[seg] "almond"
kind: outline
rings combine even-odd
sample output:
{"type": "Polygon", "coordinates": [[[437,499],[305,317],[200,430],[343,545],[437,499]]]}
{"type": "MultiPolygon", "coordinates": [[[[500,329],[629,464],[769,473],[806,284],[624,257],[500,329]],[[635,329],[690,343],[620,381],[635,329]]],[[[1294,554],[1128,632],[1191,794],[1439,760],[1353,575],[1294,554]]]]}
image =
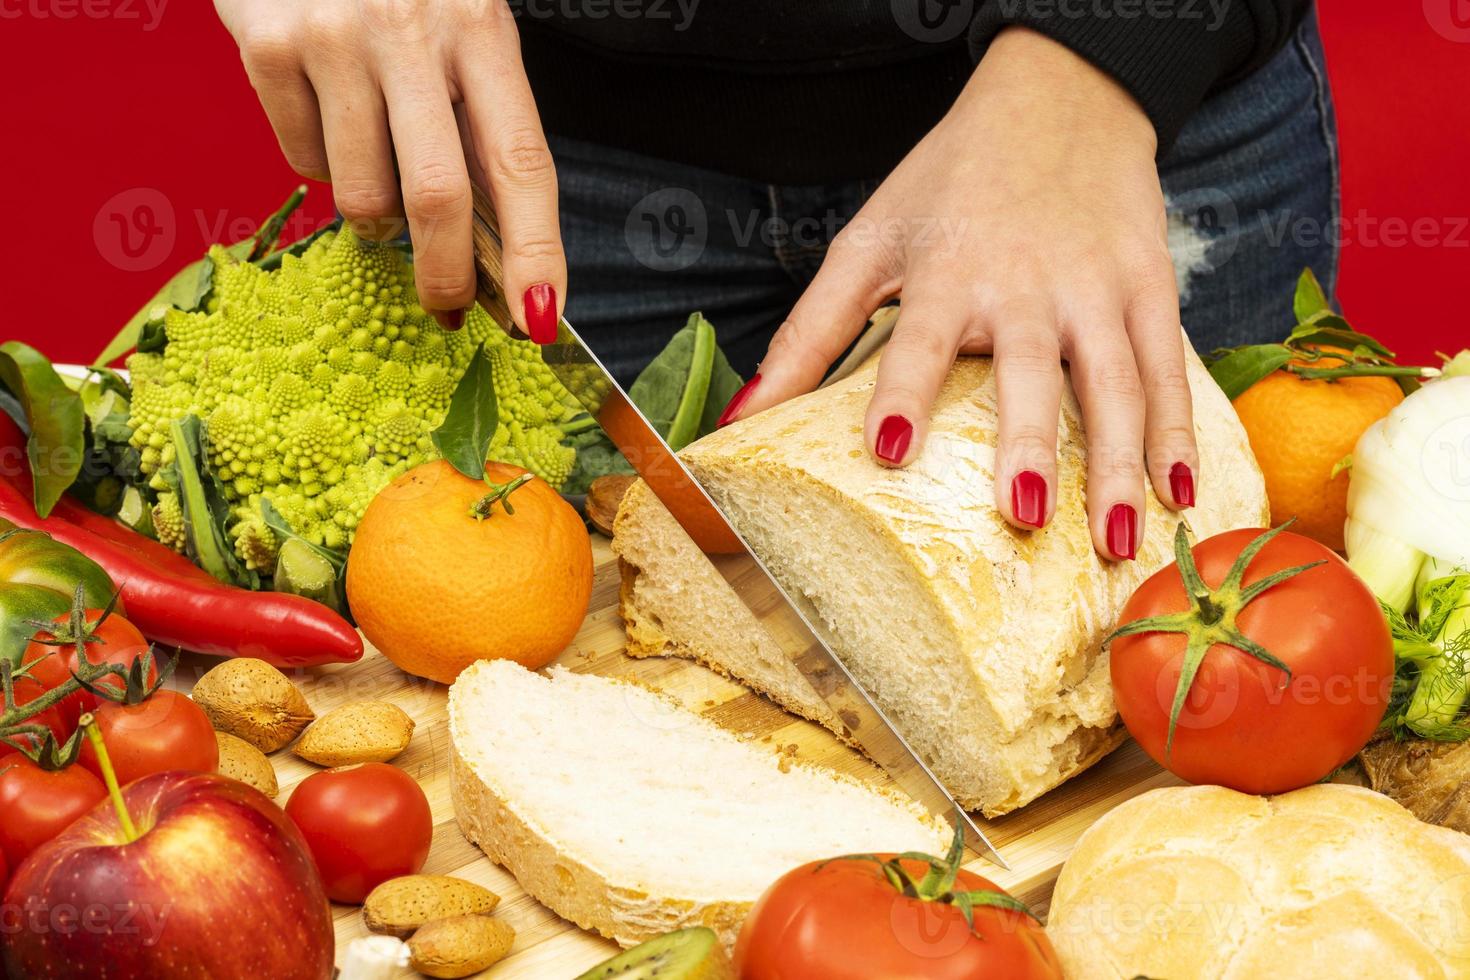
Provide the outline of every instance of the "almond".
{"type": "Polygon", "coordinates": [[[226,732],[216,731],[219,753],[218,772],[222,775],[232,778],[251,786],[273,799],[277,796],[279,789],[276,773],[270,761],[259,749],[242,739],[226,732]]]}
{"type": "Polygon", "coordinates": [[[307,729],[293,750],[299,757],[325,767],[335,767],[374,762],[387,762],[405,750],[412,737],[415,723],[403,710],[388,702],[379,700],[368,700],[350,703],[329,711],[307,729]]]}
{"type": "Polygon", "coordinates": [[[372,890],[365,900],[362,911],[365,925],[371,932],[406,937],[429,921],[466,915],[482,915],[492,912],[500,901],[499,896],[478,884],[453,876],[419,874],[399,877],[384,882],[372,890]]]}
{"type": "Polygon", "coordinates": [[[418,930],[408,941],[411,967],[421,973],[434,978],[462,978],[486,969],[504,957],[512,947],[515,936],[514,929],[502,920],[480,915],[465,915],[431,921],[418,930]]]}
{"type": "Polygon", "coordinates": [[[613,522],[625,494],[637,478],[632,476],[617,474],[610,474],[595,478],[589,487],[585,508],[588,520],[596,529],[607,537],[611,537],[613,533],[613,522]]]}
{"type": "Polygon", "coordinates": [[[209,718],[216,730],[237,736],[264,753],[272,753],[291,741],[316,717],[300,691],[281,671],[261,660],[250,658],[235,658],[223,662],[206,673],[194,687],[192,697],[209,718]]]}

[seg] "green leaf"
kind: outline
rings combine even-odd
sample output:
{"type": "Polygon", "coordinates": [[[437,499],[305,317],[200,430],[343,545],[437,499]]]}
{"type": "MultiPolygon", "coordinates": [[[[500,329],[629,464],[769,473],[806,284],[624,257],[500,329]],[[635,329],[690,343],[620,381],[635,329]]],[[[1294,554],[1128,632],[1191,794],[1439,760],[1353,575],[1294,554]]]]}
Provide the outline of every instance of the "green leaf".
{"type": "Polygon", "coordinates": [[[1232,401],[1257,382],[1283,366],[1295,356],[1292,350],[1282,344],[1245,345],[1227,353],[1209,365],[1210,374],[1227,396],[1232,401]]]}
{"type": "Polygon", "coordinates": [[[1353,330],[1346,320],[1336,314],[1328,312],[1318,314],[1299,323],[1292,331],[1287,340],[1288,344],[1299,347],[1311,345],[1340,347],[1352,352],[1358,357],[1391,360],[1395,354],[1371,336],[1353,330]]]}
{"type": "Polygon", "coordinates": [[[177,493],[185,519],[188,555],[199,566],[221,581],[253,589],[259,588],[259,576],[245,568],[232,549],[225,528],[229,520],[229,508],[217,479],[202,465],[206,457],[201,423],[195,415],[171,422],[170,432],[174,450],[174,461],[163,473],[165,480],[177,493]]]}
{"type": "Polygon", "coordinates": [[[1297,283],[1293,304],[1293,309],[1298,322],[1304,322],[1317,313],[1330,310],[1330,305],[1323,289],[1311,269],[1306,267],[1301,274],[1297,283]]]}
{"type": "Polygon", "coordinates": [[[158,327],[154,334],[157,339],[162,338],[161,325],[162,311],[172,306],[185,311],[198,310],[212,288],[212,261],[206,256],[182,268],[141,308],[134,314],[94,360],[94,366],[106,366],[133,349],[143,349],[141,338],[149,321],[157,321],[158,327]]]}
{"type": "Polygon", "coordinates": [[[83,463],[85,447],[85,414],[81,398],[58,375],[48,359],[33,348],[17,340],[0,344],[0,381],[22,411],[28,432],[27,455],[33,481],[33,499],[38,516],[46,517],[63,492],[75,481],[83,463]]]}
{"type": "Polygon", "coordinates": [[[686,324],[644,370],[629,389],[629,397],[676,452],[714,429],[720,412],[743,382],[719,350],[713,326],[698,313],[693,313],[686,324]]]}
{"type": "Polygon", "coordinates": [[[452,395],[444,420],[432,434],[432,441],[443,457],[461,473],[477,480],[484,478],[487,451],[498,424],[498,403],[494,387],[490,357],[482,345],[476,352],[452,395]]]}

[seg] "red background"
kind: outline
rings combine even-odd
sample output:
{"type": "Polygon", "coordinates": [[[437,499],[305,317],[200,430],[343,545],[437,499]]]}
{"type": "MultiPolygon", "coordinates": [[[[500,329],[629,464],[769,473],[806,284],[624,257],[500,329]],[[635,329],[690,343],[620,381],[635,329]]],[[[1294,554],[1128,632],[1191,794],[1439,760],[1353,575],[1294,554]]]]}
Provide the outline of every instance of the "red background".
{"type": "MultiPolygon", "coordinates": [[[[172,0],[154,20],[145,0],[0,0],[0,99],[6,229],[0,240],[8,319],[3,335],[33,342],[57,360],[88,360],[173,269],[201,254],[208,242],[238,238],[278,204],[297,180],[284,163],[227,35],[204,0],[172,0]],[[121,235],[126,218],[139,222],[129,229],[133,252],[121,235]]],[[[1341,306],[1358,327],[1381,337],[1404,357],[1424,363],[1435,351],[1465,344],[1463,296],[1470,261],[1470,0],[1324,0],[1321,15],[1341,128],[1345,239],[1340,282],[1341,306]]],[[[329,189],[314,185],[305,212],[316,223],[332,214],[329,189]]]]}

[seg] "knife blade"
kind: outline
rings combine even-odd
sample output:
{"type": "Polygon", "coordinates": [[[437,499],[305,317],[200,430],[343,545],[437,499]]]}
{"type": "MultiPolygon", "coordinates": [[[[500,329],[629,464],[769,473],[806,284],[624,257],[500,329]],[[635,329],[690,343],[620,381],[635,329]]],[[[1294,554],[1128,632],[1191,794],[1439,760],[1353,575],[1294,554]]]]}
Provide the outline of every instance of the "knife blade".
{"type": "MultiPolygon", "coordinates": [[[[945,821],[959,820],[969,850],[1008,870],[1008,866],[973,819],[956,802],[832,650],[821,618],[807,596],[783,589],[710,496],[567,322],[560,320],[556,342],[541,346],[543,360],[591,415],[687,532],[819,697],[830,707],[847,735],[915,801],[945,821]]],[[[514,322],[504,298],[501,239],[497,220],[487,196],[475,187],[473,228],[479,304],[502,326],[514,322]]]]}

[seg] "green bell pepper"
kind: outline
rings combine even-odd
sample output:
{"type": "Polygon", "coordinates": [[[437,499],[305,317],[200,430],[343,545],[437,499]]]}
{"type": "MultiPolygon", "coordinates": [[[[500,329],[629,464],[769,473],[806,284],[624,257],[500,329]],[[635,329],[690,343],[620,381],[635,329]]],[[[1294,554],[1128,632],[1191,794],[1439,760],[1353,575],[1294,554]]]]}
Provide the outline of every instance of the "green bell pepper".
{"type": "Polygon", "coordinates": [[[70,610],[77,585],[82,586],[87,608],[103,608],[113,595],[114,586],[106,572],[94,561],[74,548],[55,540],[45,532],[21,529],[8,520],[0,519],[0,655],[19,667],[24,650],[36,631],[31,621],[48,622],[70,610]]]}

